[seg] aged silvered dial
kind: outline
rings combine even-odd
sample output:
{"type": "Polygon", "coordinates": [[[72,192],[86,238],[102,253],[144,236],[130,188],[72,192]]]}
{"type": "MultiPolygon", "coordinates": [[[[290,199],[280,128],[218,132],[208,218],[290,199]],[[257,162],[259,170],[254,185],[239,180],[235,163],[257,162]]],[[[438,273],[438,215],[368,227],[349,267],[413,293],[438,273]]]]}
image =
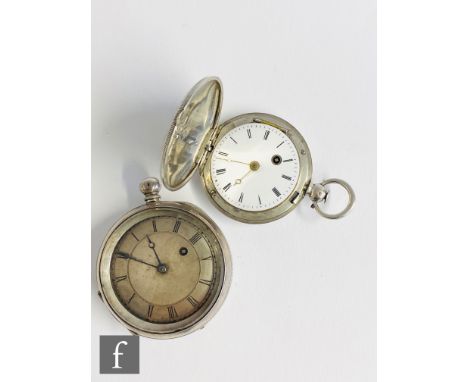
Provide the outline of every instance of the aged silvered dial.
{"type": "Polygon", "coordinates": [[[225,214],[237,220],[248,223],[266,223],[277,219],[292,211],[305,196],[309,196],[316,211],[324,217],[335,219],[344,216],[353,206],[355,197],[352,188],[345,182],[339,179],[328,179],[316,184],[312,183],[312,158],[307,144],[298,130],[288,122],[274,115],[262,113],[251,113],[238,116],[218,125],[222,99],[222,86],[220,80],[214,76],[202,80],[192,88],[176,115],[165,146],[162,164],[162,172],[164,185],[171,190],[177,190],[185,184],[198,167],[203,183],[213,203],[225,214]],[[322,207],[327,200],[329,183],[335,183],[345,188],[349,197],[347,205],[338,213],[326,213],[322,207]]]}
{"type": "Polygon", "coordinates": [[[229,251],[224,238],[214,223],[196,207],[186,203],[159,202],[159,183],[153,177],[142,182],[142,190],[146,196],[147,204],[131,212],[114,226],[104,242],[98,262],[98,281],[102,297],[119,320],[135,333],[156,338],[169,338],[186,334],[202,326],[211,317],[222,302],[229,286],[231,268],[229,251]]]}

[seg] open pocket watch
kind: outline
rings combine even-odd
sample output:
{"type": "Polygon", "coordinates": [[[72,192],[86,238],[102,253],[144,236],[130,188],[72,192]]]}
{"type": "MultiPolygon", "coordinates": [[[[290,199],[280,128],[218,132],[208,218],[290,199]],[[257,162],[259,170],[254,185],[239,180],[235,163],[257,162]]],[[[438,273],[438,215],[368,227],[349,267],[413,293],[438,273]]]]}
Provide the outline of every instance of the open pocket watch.
{"type": "Polygon", "coordinates": [[[230,252],[226,240],[220,230],[212,220],[198,208],[189,203],[160,201],[159,193],[160,185],[156,178],[147,178],[140,185],[140,189],[145,196],[146,204],[127,213],[110,230],[103,243],[98,257],[97,270],[99,294],[114,316],[134,334],[155,338],[172,338],[181,336],[203,327],[215,314],[223,302],[229,289],[232,269],[230,252]]]}
{"type": "Polygon", "coordinates": [[[166,141],[162,163],[162,177],[164,185],[171,190],[176,190],[182,187],[198,168],[205,187],[215,205],[225,214],[239,221],[247,223],[267,223],[282,217],[294,209],[306,194],[312,199],[312,207],[323,217],[334,219],[342,217],[352,208],[355,198],[354,192],[348,183],[339,179],[328,179],[316,184],[312,184],[312,159],[308,146],[301,134],[290,124],[277,116],[261,113],[251,113],[238,116],[218,125],[223,96],[221,81],[214,76],[203,79],[193,87],[183,102],[175,117],[166,141]],[[328,194],[327,184],[335,183],[341,185],[348,192],[348,203],[341,212],[334,214],[327,213],[320,207],[320,203],[325,202],[328,194]]]}

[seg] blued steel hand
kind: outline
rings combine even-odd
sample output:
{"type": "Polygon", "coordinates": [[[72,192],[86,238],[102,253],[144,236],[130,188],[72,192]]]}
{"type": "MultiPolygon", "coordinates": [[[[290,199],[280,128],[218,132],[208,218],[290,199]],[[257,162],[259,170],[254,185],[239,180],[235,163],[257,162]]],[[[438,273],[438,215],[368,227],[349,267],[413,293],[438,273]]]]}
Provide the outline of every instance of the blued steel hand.
{"type": "Polygon", "coordinates": [[[149,244],[148,245],[153,251],[155,255],[158,262],[157,270],[161,273],[166,273],[168,269],[167,265],[161,262],[161,261],[155,249],[155,245],[154,242],[152,242],[148,235],[146,236],[149,244]]]}
{"type": "Polygon", "coordinates": [[[162,262],[161,262],[159,257],[155,249],[155,245],[151,240],[148,235],[146,237],[149,243],[148,245],[153,251],[156,257],[159,266],[162,265],[162,262]]]}
{"type": "Polygon", "coordinates": [[[134,257],[128,254],[124,253],[117,253],[117,256],[126,259],[133,260],[137,262],[139,262],[146,265],[156,268],[158,268],[158,266],[153,264],[148,263],[144,261],[134,257]]]}

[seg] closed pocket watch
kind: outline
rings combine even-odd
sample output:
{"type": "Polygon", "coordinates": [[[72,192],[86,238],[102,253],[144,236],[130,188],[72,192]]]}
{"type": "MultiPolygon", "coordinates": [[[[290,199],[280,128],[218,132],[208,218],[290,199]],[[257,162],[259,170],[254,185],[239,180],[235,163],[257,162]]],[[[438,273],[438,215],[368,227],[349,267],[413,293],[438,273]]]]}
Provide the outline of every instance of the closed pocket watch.
{"type": "Polygon", "coordinates": [[[160,185],[156,178],[147,178],[140,185],[140,189],[145,196],[145,204],[127,213],[110,230],[103,243],[98,257],[97,270],[98,286],[100,296],[116,318],[134,334],[155,338],[170,338],[182,336],[202,327],[213,317],[223,302],[229,289],[232,269],[230,252],[226,241],[220,230],[212,220],[198,208],[189,203],[160,201],[159,193],[160,185]]]}
{"type": "Polygon", "coordinates": [[[282,217],[294,209],[306,194],[312,199],[312,207],[321,215],[327,218],[334,219],[342,217],[352,208],[355,198],[354,192],[349,184],[339,179],[328,179],[316,184],[312,184],[312,158],[307,144],[299,131],[286,121],[276,116],[262,113],[251,113],[238,116],[218,125],[223,96],[221,81],[215,77],[208,77],[197,83],[191,90],[183,102],[175,117],[164,147],[161,173],[164,185],[171,190],[176,190],[182,187],[198,168],[205,187],[215,205],[224,213],[234,219],[247,223],[267,223],[282,217]],[[325,202],[328,194],[327,184],[335,183],[344,187],[348,194],[348,203],[341,212],[334,214],[327,213],[320,207],[320,203],[325,202]]]}

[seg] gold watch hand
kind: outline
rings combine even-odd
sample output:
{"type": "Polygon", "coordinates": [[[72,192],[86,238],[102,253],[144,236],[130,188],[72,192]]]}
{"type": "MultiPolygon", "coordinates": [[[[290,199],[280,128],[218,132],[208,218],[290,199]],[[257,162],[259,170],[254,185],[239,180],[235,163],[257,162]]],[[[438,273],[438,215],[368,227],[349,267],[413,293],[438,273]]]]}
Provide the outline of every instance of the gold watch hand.
{"type": "Polygon", "coordinates": [[[240,161],[228,159],[226,158],[216,157],[216,159],[225,160],[223,161],[238,163],[250,166],[250,163],[248,163],[240,161]]]}
{"type": "Polygon", "coordinates": [[[242,177],[235,180],[234,185],[236,185],[241,184],[242,180],[252,172],[252,170],[249,170],[246,174],[242,176],[242,177]]]}

